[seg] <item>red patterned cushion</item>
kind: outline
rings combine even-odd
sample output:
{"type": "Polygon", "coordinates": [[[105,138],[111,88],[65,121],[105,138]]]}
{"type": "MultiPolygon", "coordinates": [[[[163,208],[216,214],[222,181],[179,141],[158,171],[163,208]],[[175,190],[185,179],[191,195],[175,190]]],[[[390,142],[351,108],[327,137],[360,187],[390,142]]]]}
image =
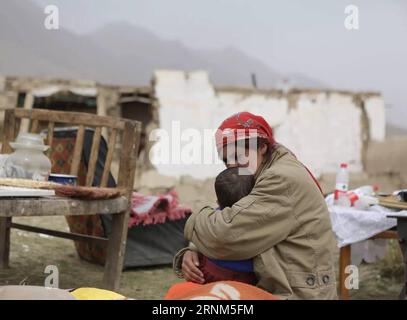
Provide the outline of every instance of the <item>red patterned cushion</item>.
{"type": "MultiPolygon", "coordinates": [[[[75,140],[76,139],[71,137],[65,138],[54,137],[52,144],[50,157],[52,164],[52,173],[65,174],[69,174],[70,172],[75,140]]],[[[66,216],[67,222],[72,233],[76,233],[101,237],[105,237],[105,235],[100,215],[84,215],[82,216],[66,216]]],[[[100,264],[104,264],[106,255],[106,245],[102,245],[99,243],[83,241],[74,241],[77,252],[79,257],[89,262],[100,264]]],[[[78,185],[85,185],[87,168],[86,168],[82,158],[78,175],[78,185]]]]}

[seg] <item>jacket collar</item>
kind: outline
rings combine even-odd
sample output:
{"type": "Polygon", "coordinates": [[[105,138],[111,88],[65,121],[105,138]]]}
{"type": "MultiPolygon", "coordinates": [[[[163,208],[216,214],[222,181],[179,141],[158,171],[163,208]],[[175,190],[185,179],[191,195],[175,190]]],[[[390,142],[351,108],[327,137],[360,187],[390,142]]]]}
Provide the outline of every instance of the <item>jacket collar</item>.
{"type": "Polygon", "coordinates": [[[281,158],[290,153],[290,151],[282,145],[278,143],[277,143],[272,146],[271,153],[270,157],[264,159],[258,170],[255,175],[255,179],[257,180],[257,179],[266,169],[270,168],[272,164],[279,160],[281,158]]]}

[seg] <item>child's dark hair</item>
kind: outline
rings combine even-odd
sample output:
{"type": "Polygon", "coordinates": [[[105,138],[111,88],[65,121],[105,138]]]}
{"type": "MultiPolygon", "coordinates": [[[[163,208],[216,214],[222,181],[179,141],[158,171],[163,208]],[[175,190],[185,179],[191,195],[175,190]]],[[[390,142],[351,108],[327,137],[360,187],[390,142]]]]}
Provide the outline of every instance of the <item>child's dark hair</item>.
{"type": "Polygon", "coordinates": [[[251,191],[254,186],[255,182],[254,175],[246,173],[242,175],[240,170],[244,170],[243,168],[233,167],[232,168],[228,168],[223,171],[216,177],[215,184],[215,190],[220,208],[230,207],[242,198],[248,195],[251,191]]]}

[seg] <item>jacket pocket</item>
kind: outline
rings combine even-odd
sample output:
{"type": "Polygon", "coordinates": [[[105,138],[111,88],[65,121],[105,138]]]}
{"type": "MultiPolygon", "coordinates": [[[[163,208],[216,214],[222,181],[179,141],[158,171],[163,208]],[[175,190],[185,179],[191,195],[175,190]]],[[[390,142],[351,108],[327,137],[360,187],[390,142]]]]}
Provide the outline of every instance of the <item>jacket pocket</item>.
{"type": "Polygon", "coordinates": [[[311,272],[291,271],[286,271],[287,277],[290,287],[295,288],[305,288],[312,289],[317,287],[318,285],[318,278],[316,273],[311,272]]]}
{"type": "Polygon", "coordinates": [[[238,215],[242,210],[246,209],[250,206],[255,202],[255,199],[249,198],[251,197],[247,197],[240,200],[236,203],[233,205],[231,209],[226,211],[226,215],[225,213],[224,218],[227,223],[231,223],[233,221],[234,217],[238,215]]]}
{"type": "Polygon", "coordinates": [[[322,270],[318,271],[318,277],[319,285],[322,286],[326,286],[335,285],[336,287],[336,275],[334,270],[332,269],[328,270],[322,270]]]}

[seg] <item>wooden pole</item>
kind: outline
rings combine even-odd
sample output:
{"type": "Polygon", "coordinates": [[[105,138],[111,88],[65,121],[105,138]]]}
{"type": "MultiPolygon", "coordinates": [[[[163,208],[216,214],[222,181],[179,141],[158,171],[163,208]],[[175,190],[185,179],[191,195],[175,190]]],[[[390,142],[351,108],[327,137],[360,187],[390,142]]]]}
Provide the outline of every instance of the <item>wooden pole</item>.
{"type": "Polygon", "coordinates": [[[346,287],[345,282],[347,275],[345,271],[347,266],[351,265],[351,245],[348,245],[341,248],[340,249],[340,256],[339,271],[340,293],[340,299],[345,300],[349,300],[349,291],[346,287]]]}
{"type": "Polygon", "coordinates": [[[254,73],[251,74],[251,79],[253,88],[257,89],[257,81],[256,74],[254,73]]]}
{"type": "MultiPolygon", "coordinates": [[[[34,103],[34,96],[32,91],[27,91],[26,94],[24,102],[24,109],[27,110],[32,110],[34,103]]],[[[27,131],[28,133],[30,120],[28,119],[22,119],[21,124],[21,132],[26,133],[27,131]]]]}

